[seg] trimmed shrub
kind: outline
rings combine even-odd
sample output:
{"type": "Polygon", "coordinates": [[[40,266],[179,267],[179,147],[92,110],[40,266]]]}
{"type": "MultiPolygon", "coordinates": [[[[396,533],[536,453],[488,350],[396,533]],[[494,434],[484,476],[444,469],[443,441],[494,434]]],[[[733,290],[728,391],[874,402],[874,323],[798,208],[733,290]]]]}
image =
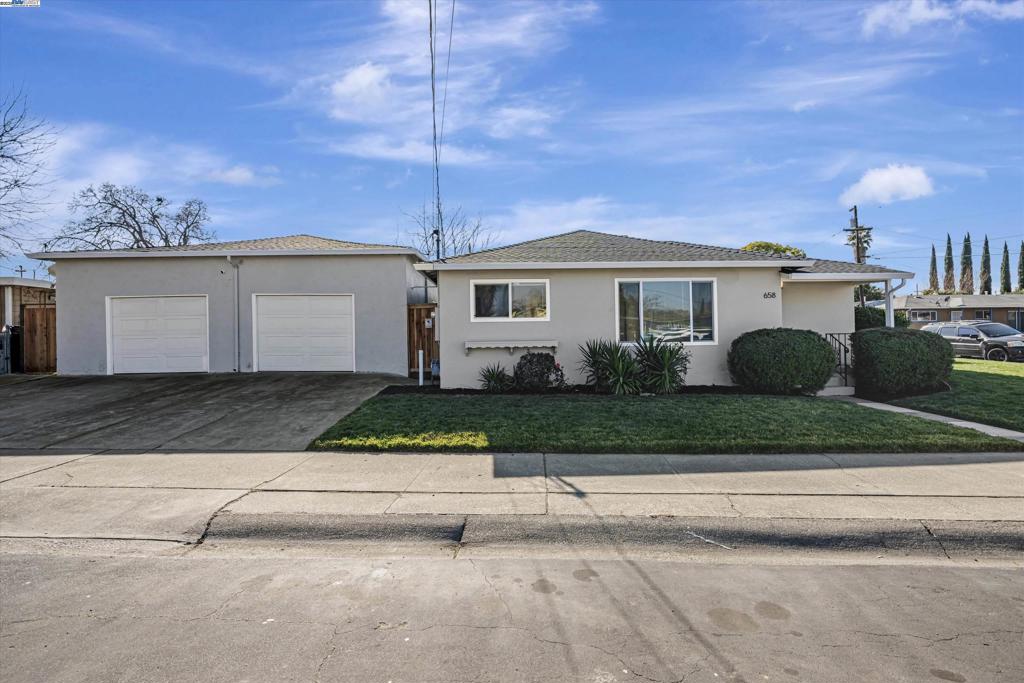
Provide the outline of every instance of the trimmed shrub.
{"type": "Polygon", "coordinates": [[[947,388],[953,365],[954,355],[952,345],[940,335],[918,330],[899,328],[873,328],[855,332],[852,336],[853,365],[857,395],[872,398],[885,398],[931,392],[947,388]]]}
{"type": "MultiPolygon", "coordinates": [[[[876,308],[855,306],[855,330],[883,327],[885,327],[885,310],[882,308],[876,308]]],[[[908,327],[909,323],[906,311],[895,311],[894,320],[896,327],[908,327]]]]}
{"type": "Polygon", "coordinates": [[[481,385],[484,390],[493,393],[498,393],[506,391],[513,387],[513,379],[501,364],[495,363],[486,366],[480,370],[479,375],[481,385]]]}
{"type": "Polygon", "coordinates": [[[530,352],[522,355],[514,368],[513,377],[515,387],[524,390],[533,391],[564,387],[565,383],[564,372],[551,353],[530,352]]]}
{"type": "Polygon", "coordinates": [[[669,343],[653,337],[647,339],[641,338],[634,349],[635,357],[639,367],[639,377],[643,390],[657,394],[666,394],[678,392],[685,383],[685,376],[690,362],[690,352],[685,350],[681,343],[669,343]]]}
{"type": "Polygon", "coordinates": [[[740,386],[760,393],[783,394],[814,394],[824,387],[833,373],[836,365],[836,357],[831,345],[820,335],[814,331],[783,328],[766,328],[745,333],[734,340],[727,355],[728,368],[733,381],[740,386]]]}

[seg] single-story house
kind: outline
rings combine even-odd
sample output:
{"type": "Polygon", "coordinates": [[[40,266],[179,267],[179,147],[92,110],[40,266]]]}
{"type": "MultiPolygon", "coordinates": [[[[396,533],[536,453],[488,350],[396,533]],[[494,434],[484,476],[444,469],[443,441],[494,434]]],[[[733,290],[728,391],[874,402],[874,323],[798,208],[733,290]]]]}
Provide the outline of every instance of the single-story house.
{"type": "Polygon", "coordinates": [[[423,256],[409,247],[349,242],[306,235],[174,247],[37,253],[31,257],[51,261],[57,280],[57,373],[64,374],[164,373],[173,372],[341,371],[407,374],[407,304],[421,301],[426,291],[424,276],[412,268],[423,256]]]}
{"type": "Polygon", "coordinates": [[[975,295],[961,294],[936,294],[934,295],[916,295],[895,297],[894,304],[896,310],[906,310],[911,327],[920,328],[931,322],[941,322],[965,320],[989,320],[1006,324],[1024,332],[1024,294],[975,295]]]}
{"type": "MultiPolygon", "coordinates": [[[[914,274],[871,265],[777,255],[671,241],[659,241],[582,230],[418,265],[414,268],[434,273],[438,283],[438,332],[442,387],[476,387],[481,367],[498,361],[510,369],[521,353],[533,350],[554,351],[570,382],[581,381],[579,345],[595,337],[631,343],[641,335],[654,334],[685,343],[693,355],[686,382],[693,385],[730,384],[725,355],[733,338],[753,329],[782,326],[843,335],[854,332],[854,285],[869,282],[884,282],[888,300],[914,274]]],[[[886,312],[892,325],[892,307],[886,312]]]]}
{"type": "Polygon", "coordinates": [[[44,280],[15,277],[0,277],[0,328],[6,325],[21,326],[24,308],[28,306],[52,306],[55,302],[55,294],[54,283],[44,280]]]}

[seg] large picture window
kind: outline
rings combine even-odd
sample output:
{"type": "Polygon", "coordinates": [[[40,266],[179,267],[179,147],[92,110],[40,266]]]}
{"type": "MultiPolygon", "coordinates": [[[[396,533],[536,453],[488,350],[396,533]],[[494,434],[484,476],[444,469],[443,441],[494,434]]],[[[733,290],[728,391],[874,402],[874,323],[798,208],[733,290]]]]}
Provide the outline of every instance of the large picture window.
{"type": "Polygon", "coordinates": [[[937,311],[917,310],[910,310],[910,322],[926,322],[937,321],[937,311]]]}
{"type": "Polygon", "coordinates": [[[471,288],[472,321],[494,321],[525,320],[542,321],[549,320],[548,292],[549,286],[547,280],[522,280],[508,281],[489,280],[485,281],[472,281],[471,288]]]}
{"type": "Polygon", "coordinates": [[[637,342],[640,337],[660,339],[667,342],[712,343],[716,342],[715,321],[714,282],[705,280],[652,280],[618,281],[618,336],[621,343],[637,342]]]}

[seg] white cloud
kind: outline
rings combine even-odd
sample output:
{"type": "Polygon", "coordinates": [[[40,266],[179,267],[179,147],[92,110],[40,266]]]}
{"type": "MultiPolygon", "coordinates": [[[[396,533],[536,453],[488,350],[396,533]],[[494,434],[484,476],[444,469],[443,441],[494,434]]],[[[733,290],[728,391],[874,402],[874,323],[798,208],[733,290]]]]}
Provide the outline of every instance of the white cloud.
{"type": "MultiPolygon", "coordinates": [[[[351,137],[342,141],[329,143],[326,148],[333,153],[368,159],[377,159],[422,164],[431,164],[433,159],[433,147],[429,142],[399,137],[392,137],[382,134],[366,134],[351,137]]],[[[489,161],[493,158],[485,151],[466,149],[450,144],[445,144],[442,150],[442,162],[459,166],[479,165],[489,161]]]]}
{"type": "Polygon", "coordinates": [[[522,136],[539,137],[547,134],[549,125],[555,117],[552,112],[535,106],[508,106],[495,109],[486,131],[493,137],[500,139],[509,139],[522,136]]]}
{"type": "Polygon", "coordinates": [[[860,180],[846,189],[839,198],[840,203],[846,206],[865,202],[887,204],[897,201],[916,199],[934,194],[932,182],[922,167],[897,164],[891,164],[883,168],[874,168],[867,171],[860,180]]]}
{"type": "Polygon", "coordinates": [[[970,17],[977,17],[993,20],[1017,20],[1024,19],[1024,0],[1012,0],[1005,2],[994,0],[962,0],[954,3],[937,0],[889,0],[870,7],[863,14],[862,32],[867,37],[871,37],[883,31],[896,36],[905,35],[918,26],[955,22],[961,22],[970,17]]]}

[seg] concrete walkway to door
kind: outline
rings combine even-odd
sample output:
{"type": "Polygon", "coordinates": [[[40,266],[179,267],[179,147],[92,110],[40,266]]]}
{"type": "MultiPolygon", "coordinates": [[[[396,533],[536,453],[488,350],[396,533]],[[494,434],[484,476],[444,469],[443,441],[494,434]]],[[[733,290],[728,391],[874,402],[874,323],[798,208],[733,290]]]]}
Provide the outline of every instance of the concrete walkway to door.
{"type": "Polygon", "coordinates": [[[389,384],[409,382],[403,377],[374,374],[322,373],[78,376],[5,376],[0,379],[0,451],[38,449],[95,452],[104,450],[163,451],[294,451],[304,449],[313,438],[389,384]]]}

